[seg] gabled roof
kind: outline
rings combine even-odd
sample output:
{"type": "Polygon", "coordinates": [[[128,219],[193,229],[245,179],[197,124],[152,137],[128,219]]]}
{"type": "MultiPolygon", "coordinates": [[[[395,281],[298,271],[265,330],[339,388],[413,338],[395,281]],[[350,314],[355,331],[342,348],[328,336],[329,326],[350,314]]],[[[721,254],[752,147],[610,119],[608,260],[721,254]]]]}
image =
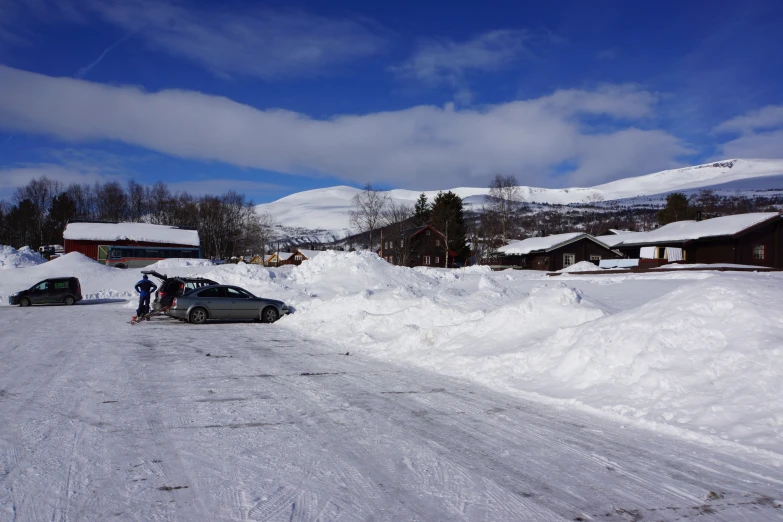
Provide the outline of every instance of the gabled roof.
{"type": "Polygon", "coordinates": [[[433,231],[438,234],[441,238],[445,238],[444,234],[436,229],[431,225],[424,225],[424,226],[408,229],[403,231],[403,234],[409,234],[409,237],[414,237],[428,229],[433,231]]]}
{"type": "Polygon", "coordinates": [[[64,239],[73,240],[108,241],[131,241],[157,243],[166,243],[179,245],[200,246],[199,236],[197,231],[170,226],[141,223],[133,223],[75,222],[67,224],[63,235],[64,239]]]}
{"type": "Polygon", "coordinates": [[[323,253],[323,251],[317,250],[297,249],[294,253],[298,253],[302,255],[307,259],[311,259],[322,253],[323,253]]]}
{"type": "Polygon", "coordinates": [[[760,224],[780,218],[780,212],[766,212],[725,216],[699,221],[680,221],[671,223],[654,230],[646,232],[639,232],[629,237],[625,237],[617,246],[644,245],[652,245],[660,243],[685,242],[700,239],[739,235],[760,224]]]}
{"type": "Polygon", "coordinates": [[[566,233],[542,237],[533,237],[511,243],[498,249],[498,252],[510,255],[525,255],[534,252],[547,252],[585,238],[590,240],[608,249],[611,247],[586,233],[566,233]]]}

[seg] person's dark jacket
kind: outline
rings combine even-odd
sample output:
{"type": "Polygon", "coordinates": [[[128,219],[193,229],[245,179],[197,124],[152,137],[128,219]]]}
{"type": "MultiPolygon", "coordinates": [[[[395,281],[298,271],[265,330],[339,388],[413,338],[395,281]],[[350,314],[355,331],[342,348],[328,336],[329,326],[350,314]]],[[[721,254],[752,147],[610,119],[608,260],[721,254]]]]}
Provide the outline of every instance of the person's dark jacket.
{"type": "Polygon", "coordinates": [[[150,296],[156,289],[157,291],[157,286],[152,282],[147,279],[141,279],[135,286],[136,291],[142,296],[140,297],[145,297],[150,296]]]}

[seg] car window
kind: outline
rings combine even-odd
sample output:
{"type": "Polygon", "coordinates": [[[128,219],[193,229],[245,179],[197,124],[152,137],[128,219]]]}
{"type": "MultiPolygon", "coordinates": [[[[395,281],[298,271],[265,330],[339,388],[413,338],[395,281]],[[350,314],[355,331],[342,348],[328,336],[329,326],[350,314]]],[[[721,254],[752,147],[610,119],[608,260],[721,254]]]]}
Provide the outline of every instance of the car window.
{"type": "Polygon", "coordinates": [[[227,292],[227,296],[230,298],[239,299],[243,299],[250,298],[248,294],[238,289],[232,288],[227,288],[226,290],[227,292]]]}
{"type": "Polygon", "coordinates": [[[69,285],[67,281],[58,281],[54,282],[54,288],[57,289],[65,289],[69,288],[69,285]]]}
{"type": "Polygon", "coordinates": [[[34,290],[41,291],[43,291],[47,289],[48,283],[44,281],[40,283],[34,287],[34,290]]]}
{"type": "Polygon", "coordinates": [[[218,288],[208,288],[198,293],[198,297],[207,298],[221,297],[220,296],[220,289],[218,288]]]}

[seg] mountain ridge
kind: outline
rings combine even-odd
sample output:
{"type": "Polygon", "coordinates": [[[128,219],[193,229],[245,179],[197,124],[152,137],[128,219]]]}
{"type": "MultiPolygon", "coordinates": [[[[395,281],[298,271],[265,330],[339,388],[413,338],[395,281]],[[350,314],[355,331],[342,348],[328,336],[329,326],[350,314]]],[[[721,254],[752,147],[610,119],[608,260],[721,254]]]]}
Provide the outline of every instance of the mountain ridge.
{"type": "MultiPolygon", "coordinates": [[[[660,195],[676,191],[689,191],[708,188],[719,189],[721,185],[734,186],[733,190],[739,191],[738,183],[751,180],[755,186],[753,190],[783,188],[783,160],[767,159],[728,159],[703,164],[656,172],[649,174],[617,180],[591,187],[547,188],[527,186],[520,186],[523,200],[529,203],[538,203],[562,205],[601,200],[608,202],[660,195]]],[[[282,227],[300,236],[309,236],[311,240],[330,241],[351,234],[349,223],[352,197],[362,189],[342,185],[294,193],[273,202],[257,205],[257,211],[272,213],[282,227]]],[[[439,190],[423,191],[392,189],[386,193],[395,202],[413,205],[423,192],[431,202],[439,190]]],[[[489,188],[471,187],[457,187],[441,191],[450,191],[462,197],[467,206],[478,205],[489,192],[489,188]]]]}

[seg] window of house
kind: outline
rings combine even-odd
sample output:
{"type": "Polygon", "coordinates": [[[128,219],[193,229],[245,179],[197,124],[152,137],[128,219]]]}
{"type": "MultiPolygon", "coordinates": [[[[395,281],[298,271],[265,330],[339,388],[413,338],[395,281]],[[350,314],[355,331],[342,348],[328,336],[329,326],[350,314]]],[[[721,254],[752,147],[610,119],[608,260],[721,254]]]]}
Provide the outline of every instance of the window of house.
{"type": "Polygon", "coordinates": [[[423,264],[426,265],[430,265],[431,263],[431,257],[429,256],[423,256],[423,264]]]}
{"type": "Polygon", "coordinates": [[[764,260],[765,258],[765,245],[763,244],[755,244],[753,247],[753,259],[756,260],[764,260]]]}
{"type": "Polygon", "coordinates": [[[404,245],[404,239],[401,239],[400,242],[400,247],[403,247],[404,245]]]}
{"type": "Polygon", "coordinates": [[[657,253],[656,258],[659,259],[664,259],[665,257],[665,251],[666,251],[665,247],[658,247],[657,249],[657,253]]]}
{"type": "Polygon", "coordinates": [[[571,253],[565,253],[563,257],[563,268],[568,267],[574,264],[575,264],[575,254],[571,253]]]}
{"type": "Polygon", "coordinates": [[[436,239],[435,241],[435,245],[438,246],[440,246],[440,240],[436,239]]]}
{"type": "Polygon", "coordinates": [[[439,258],[437,255],[435,258],[435,264],[438,265],[439,265],[439,258]]]}
{"type": "Polygon", "coordinates": [[[600,263],[601,257],[600,255],[590,255],[589,260],[590,258],[590,261],[596,264],[600,263]]]}
{"type": "Polygon", "coordinates": [[[429,230],[427,230],[426,233],[426,235],[429,235],[427,236],[431,235],[431,231],[429,230]]]}

